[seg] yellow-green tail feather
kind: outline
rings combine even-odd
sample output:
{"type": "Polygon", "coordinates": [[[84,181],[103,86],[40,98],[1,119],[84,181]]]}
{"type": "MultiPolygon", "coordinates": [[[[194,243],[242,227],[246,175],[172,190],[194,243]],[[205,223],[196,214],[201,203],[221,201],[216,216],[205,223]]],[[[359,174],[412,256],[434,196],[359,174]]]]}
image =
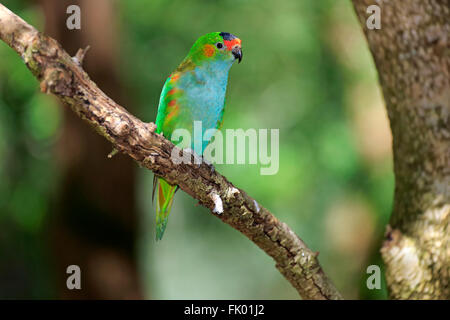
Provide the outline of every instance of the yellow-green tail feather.
{"type": "Polygon", "coordinates": [[[156,195],[157,199],[156,204],[156,240],[161,240],[167,225],[168,219],[169,214],[172,206],[174,195],[178,187],[168,184],[164,179],[155,177],[154,190],[157,189],[157,193],[156,195]]]}

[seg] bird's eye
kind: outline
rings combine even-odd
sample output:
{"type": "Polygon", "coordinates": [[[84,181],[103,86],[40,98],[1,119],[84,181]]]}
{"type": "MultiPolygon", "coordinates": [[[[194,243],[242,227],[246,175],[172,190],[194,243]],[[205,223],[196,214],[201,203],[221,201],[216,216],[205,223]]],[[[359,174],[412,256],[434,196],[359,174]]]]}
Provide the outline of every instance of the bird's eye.
{"type": "Polygon", "coordinates": [[[223,44],[220,42],[219,41],[216,45],[216,46],[218,49],[222,49],[223,48],[223,44]]]}

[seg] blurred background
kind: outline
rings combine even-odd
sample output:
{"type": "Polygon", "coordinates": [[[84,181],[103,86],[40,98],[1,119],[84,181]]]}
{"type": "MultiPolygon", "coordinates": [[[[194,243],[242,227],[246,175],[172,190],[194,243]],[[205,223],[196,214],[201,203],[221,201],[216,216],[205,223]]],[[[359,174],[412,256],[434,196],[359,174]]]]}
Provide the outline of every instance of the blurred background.
{"type": "MultiPolygon", "coordinates": [[[[231,32],[243,40],[244,61],[231,69],[223,128],[280,129],[280,170],[275,176],[261,176],[257,165],[217,165],[217,170],[251,195],[293,229],[319,256],[322,266],[345,297],[355,299],[382,299],[387,297],[384,281],[381,290],[367,290],[367,266],[376,264],[383,268],[378,250],[391,209],[394,184],[392,169],[391,136],[374,65],[350,2],[346,0],[287,0],[283,1],[253,0],[152,0],[95,0],[1,0],[3,4],[40,30],[57,39],[70,54],[74,55],[78,48],[90,45],[84,64],[85,69],[102,90],[144,121],[154,121],[160,92],[165,79],[178,65],[199,36],[212,31],[231,32]],[[67,6],[77,3],[81,9],[81,30],[66,29],[67,6]]],[[[178,192],[164,239],[156,244],[154,237],[154,209],[151,202],[152,174],[121,154],[107,160],[111,145],[51,96],[40,93],[38,83],[12,49],[0,41],[0,298],[192,299],[298,299],[298,294],[275,268],[274,261],[241,234],[214,217],[183,192],[178,192]],[[80,265],[82,275],[82,290],[68,290],[66,268],[72,264],[80,265]]]]}

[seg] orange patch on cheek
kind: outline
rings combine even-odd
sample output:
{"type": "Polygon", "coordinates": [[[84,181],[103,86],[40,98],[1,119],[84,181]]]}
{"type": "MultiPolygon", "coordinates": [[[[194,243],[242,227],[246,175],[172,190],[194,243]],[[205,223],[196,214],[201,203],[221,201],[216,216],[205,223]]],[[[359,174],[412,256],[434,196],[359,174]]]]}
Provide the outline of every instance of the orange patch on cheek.
{"type": "Polygon", "coordinates": [[[177,89],[176,88],[172,88],[174,89],[169,90],[167,94],[170,95],[172,95],[176,93],[177,89]]]}
{"type": "Polygon", "coordinates": [[[204,54],[206,57],[210,57],[214,55],[215,51],[215,49],[213,45],[207,44],[204,47],[203,52],[204,50],[204,54]]]}
{"type": "Polygon", "coordinates": [[[176,104],[176,100],[171,100],[168,105],[170,106],[174,106],[176,104]]]}

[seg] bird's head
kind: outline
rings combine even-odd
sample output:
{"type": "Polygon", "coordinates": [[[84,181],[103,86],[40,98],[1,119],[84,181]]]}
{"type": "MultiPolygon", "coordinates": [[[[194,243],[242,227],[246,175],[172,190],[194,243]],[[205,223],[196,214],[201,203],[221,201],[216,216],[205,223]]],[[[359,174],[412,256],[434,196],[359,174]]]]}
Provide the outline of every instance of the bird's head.
{"type": "Polygon", "coordinates": [[[237,59],[240,63],[242,59],[242,55],[241,40],[232,34],[224,32],[213,32],[200,37],[193,46],[190,52],[191,57],[199,62],[201,61],[222,60],[233,62],[237,59]]]}

